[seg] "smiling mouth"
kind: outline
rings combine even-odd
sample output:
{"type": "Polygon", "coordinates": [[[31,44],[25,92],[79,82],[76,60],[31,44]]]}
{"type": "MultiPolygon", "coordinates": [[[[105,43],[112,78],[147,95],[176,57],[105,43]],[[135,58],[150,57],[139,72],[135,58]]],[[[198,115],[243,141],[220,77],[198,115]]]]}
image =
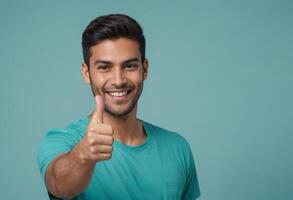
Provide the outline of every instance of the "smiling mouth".
{"type": "Polygon", "coordinates": [[[125,96],[130,93],[132,89],[124,89],[122,90],[117,90],[105,91],[106,93],[113,97],[121,97],[125,96]]]}

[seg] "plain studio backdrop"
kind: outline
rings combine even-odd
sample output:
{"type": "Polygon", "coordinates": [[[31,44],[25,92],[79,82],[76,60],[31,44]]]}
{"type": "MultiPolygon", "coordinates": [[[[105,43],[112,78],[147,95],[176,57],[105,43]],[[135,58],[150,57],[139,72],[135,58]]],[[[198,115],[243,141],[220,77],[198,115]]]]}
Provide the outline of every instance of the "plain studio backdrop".
{"type": "Polygon", "coordinates": [[[195,159],[202,196],[199,200],[293,200],[293,93],[293,2],[288,0],[249,0],[237,1],[233,0],[155,1],[113,1],[25,0],[0,0],[0,85],[1,89],[0,112],[1,139],[0,152],[0,200],[19,199],[42,200],[48,199],[43,181],[42,182],[36,160],[36,149],[42,137],[50,128],[61,128],[85,116],[94,109],[94,103],[90,88],[84,84],[81,75],[82,54],[81,47],[81,34],[88,23],[97,16],[112,13],[124,13],[134,17],[143,26],[147,42],[146,55],[150,62],[149,73],[139,104],[139,118],[179,133],[190,142],[195,159]]]}

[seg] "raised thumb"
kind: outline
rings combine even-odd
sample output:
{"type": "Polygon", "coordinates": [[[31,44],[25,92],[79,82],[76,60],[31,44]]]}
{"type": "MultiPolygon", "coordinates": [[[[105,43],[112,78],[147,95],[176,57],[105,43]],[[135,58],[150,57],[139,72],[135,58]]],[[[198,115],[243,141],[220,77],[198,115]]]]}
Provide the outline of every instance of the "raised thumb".
{"type": "Polygon", "coordinates": [[[103,116],[104,106],[104,102],[101,96],[100,95],[96,95],[95,98],[96,105],[95,112],[94,110],[92,121],[93,119],[95,123],[103,123],[103,116]]]}

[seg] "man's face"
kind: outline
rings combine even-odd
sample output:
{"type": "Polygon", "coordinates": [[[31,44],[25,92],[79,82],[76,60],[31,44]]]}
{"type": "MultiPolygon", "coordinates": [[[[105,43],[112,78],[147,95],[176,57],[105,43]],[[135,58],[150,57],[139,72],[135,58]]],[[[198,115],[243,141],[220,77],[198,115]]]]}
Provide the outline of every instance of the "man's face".
{"type": "Polygon", "coordinates": [[[139,44],[133,40],[124,38],[120,38],[115,40],[104,40],[91,48],[91,56],[89,62],[90,68],[88,71],[87,65],[83,63],[82,69],[85,82],[91,85],[94,95],[100,94],[104,100],[106,113],[107,112],[115,116],[121,116],[126,115],[131,112],[136,105],[143,89],[143,82],[147,76],[148,63],[147,60],[141,61],[141,55],[139,49],[139,44]]]}

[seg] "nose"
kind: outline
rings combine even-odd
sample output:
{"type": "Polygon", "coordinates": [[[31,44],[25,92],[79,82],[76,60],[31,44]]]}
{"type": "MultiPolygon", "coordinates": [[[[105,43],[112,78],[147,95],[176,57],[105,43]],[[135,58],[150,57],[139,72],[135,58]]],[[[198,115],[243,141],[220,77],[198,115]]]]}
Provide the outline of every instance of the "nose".
{"type": "Polygon", "coordinates": [[[125,78],[123,70],[120,68],[116,68],[114,71],[113,78],[113,82],[112,80],[113,85],[117,87],[121,87],[126,81],[126,78],[125,78]]]}

